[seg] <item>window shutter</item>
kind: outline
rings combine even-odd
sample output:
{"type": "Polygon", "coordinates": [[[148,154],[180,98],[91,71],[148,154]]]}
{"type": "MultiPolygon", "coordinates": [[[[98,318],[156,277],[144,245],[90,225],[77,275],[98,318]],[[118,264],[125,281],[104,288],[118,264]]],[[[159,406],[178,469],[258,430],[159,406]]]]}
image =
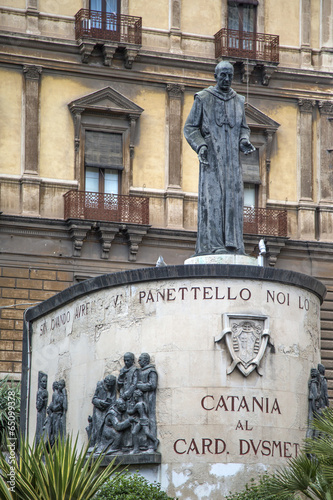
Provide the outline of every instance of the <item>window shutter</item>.
{"type": "Polygon", "coordinates": [[[251,5],[256,6],[260,3],[259,2],[258,0],[228,0],[228,4],[231,5],[241,5],[239,4],[246,5],[251,5]]]}
{"type": "Polygon", "coordinates": [[[257,148],[254,152],[248,155],[241,154],[241,160],[243,172],[243,182],[246,183],[257,184],[261,184],[260,176],[259,163],[259,151],[257,148]]]}
{"type": "Polygon", "coordinates": [[[90,167],[109,168],[121,170],[123,169],[122,134],[91,131],[86,131],[85,138],[85,166],[90,167]]]}

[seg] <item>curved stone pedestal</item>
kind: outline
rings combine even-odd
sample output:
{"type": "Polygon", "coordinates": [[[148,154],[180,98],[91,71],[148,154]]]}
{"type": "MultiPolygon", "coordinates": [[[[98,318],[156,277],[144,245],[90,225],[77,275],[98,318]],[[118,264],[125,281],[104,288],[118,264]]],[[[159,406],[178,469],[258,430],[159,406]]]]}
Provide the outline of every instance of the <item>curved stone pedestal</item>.
{"type": "Polygon", "coordinates": [[[254,257],[248,255],[226,254],[214,254],[210,255],[195,256],[191,257],[184,262],[185,265],[196,265],[201,264],[208,265],[206,264],[223,265],[238,265],[247,266],[249,265],[254,266],[258,266],[258,259],[254,257]]]}
{"type": "Polygon", "coordinates": [[[192,265],[142,269],[98,277],[70,288],[28,311],[26,315],[30,336],[26,335],[25,344],[23,407],[29,408],[26,425],[32,439],[36,426],[35,402],[39,370],[47,372],[50,395],[52,380],[65,379],[68,393],[67,431],[79,434],[81,443],[87,443],[85,428],[92,409],[92,399],[97,382],[109,373],[118,376],[125,352],[132,351],[137,359],[141,352],[149,352],[158,374],[156,413],[161,464],[150,464],[143,469],[150,479],[157,479],[170,496],[176,496],[180,499],[221,499],[231,490],[239,489],[244,483],[264,470],[285,464],[288,458],[296,456],[306,433],[308,406],[308,382],[310,371],[320,360],[319,310],[326,288],[314,278],[293,272],[250,266],[192,265]],[[32,344],[28,359],[28,336],[32,344]]]}

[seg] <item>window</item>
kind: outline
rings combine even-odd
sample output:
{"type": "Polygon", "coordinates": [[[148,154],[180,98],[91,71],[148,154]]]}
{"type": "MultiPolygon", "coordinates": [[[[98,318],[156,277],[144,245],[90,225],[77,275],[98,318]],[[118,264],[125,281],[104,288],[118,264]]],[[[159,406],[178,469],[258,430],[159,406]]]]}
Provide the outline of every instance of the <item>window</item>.
{"type": "Polygon", "coordinates": [[[123,169],[123,158],[122,135],[123,134],[86,130],[85,135],[84,163],[85,167],[85,189],[86,193],[85,202],[85,218],[97,218],[100,211],[107,211],[110,217],[115,217],[119,206],[117,195],[121,192],[121,173],[123,169]]]}
{"type": "Polygon", "coordinates": [[[247,207],[256,207],[257,205],[257,184],[248,183],[244,183],[244,206],[247,207]]]}
{"type": "Polygon", "coordinates": [[[90,9],[93,10],[106,13],[113,13],[115,14],[120,13],[120,1],[118,0],[90,0],[90,9]]]}
{"type": "Polygon", "coordinates": [[[244,211],[244,225],[245,231],[255,234],[258,232],[257,225],[258,221],[256,211],[258,204],[259,185],[261,184],[260,176],[259,153],[259,149],[256,149],[256,151],[249,155],[245,155],[241,152],[241,159],[243,172],[244,192],[244,207],[247,207],[244,211]]]}
{"type": "Polygon", "coordinates": [[[103,31],[118,31],[120,27],[119,23],[117,21],[117,14],[120,14],[120,0],[90,0],[90,10],[99,12],[97,14],[91,13],[91,18],[90,20],[91,24],[90,29],[94,30],[94,36],[101,35],[103,31]]]}
{"type": "Polygon", "coordinates": [[[229,0],[228,7],[228,29],[237,31],[240,34],[236,37],[231,34],[230,37],[229,44],[233,49],[247,51],[246,57],[254,57],[255,47],[256,19],[256,7],[258,2],[254,0],[246,2],[241,2],[240,0],[234,1],[229,0]]]}
{"type": "Polygon", "coordinates": [[[74,119],[75,171],[79,191],[85,191],[93,193],[101,193],[100,197],[110,198],[112,193],[122,195],[128,195],[132,184],[132,173],[136,134],[136,124],[143,110],[132,101],[110,87],[107,87],[77,99],[68,105],[74,119]]]}
{"type": "Polygon", "coordinates": [[[121,172],[123,169],[123,157],[122,134],[93,131],[86,131],[85,136],[85,154],[84,158],[85,168],[85,191],[89,192],[109,194],[117,194],[120,192],[121,172]]]}
{"type": "Polygon", "coordinates": [[[229,0],[228,7],[228,29],[237,30],[243,32],[247,32],[256,33],[256,8],[258,2],[254,1],[245,2],[229,0]]]}

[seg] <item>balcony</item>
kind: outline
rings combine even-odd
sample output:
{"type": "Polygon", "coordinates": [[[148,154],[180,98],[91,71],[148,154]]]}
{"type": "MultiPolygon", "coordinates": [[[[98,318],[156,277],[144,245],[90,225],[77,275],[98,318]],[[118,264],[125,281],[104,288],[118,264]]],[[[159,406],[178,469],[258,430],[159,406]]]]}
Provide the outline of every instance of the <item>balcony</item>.
{"type": "Polygon", "coordinates": [[[215,57],[217,58],[224,57],[255,60],[259,62],[278,64],[279,62],[279,36],[275,35],[240,31],[223,28],[214,35],[215,41],[215,57]]]}
{"type": "Polygon", "coordinates": [[[108,13],[86,9],[80,9],[75,16],[75,32],[76,40],[87,38],[91,38],[95,39],[140,45],[142,44],[142,17],[129,16],[118,14],[108,13]]]}
{"type": "Polygon", "coordinates": [[[108,194],[71,190],[64,195],[64,219],[88,219],[98,221],[104,221],[124,223],[142,224],[149,225],[149,198],[145,197],[108,194]]]}
{"type": "Polygon", "coordinates": [[[253,234],[267,236],[287,237],[287,210],[281,210],[260,208],[244,207],[244,211],[243,216],[244,216],[243,231],[246,234],[253,234]]]}

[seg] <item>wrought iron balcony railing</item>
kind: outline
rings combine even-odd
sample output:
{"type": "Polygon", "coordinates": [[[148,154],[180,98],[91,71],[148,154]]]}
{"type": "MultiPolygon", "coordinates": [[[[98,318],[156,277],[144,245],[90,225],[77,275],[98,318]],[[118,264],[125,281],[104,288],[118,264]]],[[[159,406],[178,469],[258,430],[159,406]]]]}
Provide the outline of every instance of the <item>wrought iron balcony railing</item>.
{"type": "Polygon", "coordinates": [[[240,31],[223,28],[214,35],[215,41],[215,58],[226,57],[244,58],[249,59],[266,62],[275,63],[279,63],[279,36],[275,35],[240,31]]]}
{"type": "Polygon", "coordinates": [[[99,221],[108,221],[124,223],[143,224],[149,224],[149,198],[145,197],[98,193],[72,190],[64,194],[64,219],[72,218],[77,219],[89,219],[99,221]]]}
{"type": "Polygon", "coordinates": [[[86,9],[80,9],[75,16],[75,31],[76,39],[85,38],[90,38],[142,45],[142,17],[129,16],[118,14],[108,13],[86,9]]]}
{"type": "Polygon", "coordinates": [[[247,234],[253,234],[269,236],[274,236],[287,237],[287,210],[281,210],[260,208],[244,207],[243,217],[244,215],[243,231],[247,234]]]}

